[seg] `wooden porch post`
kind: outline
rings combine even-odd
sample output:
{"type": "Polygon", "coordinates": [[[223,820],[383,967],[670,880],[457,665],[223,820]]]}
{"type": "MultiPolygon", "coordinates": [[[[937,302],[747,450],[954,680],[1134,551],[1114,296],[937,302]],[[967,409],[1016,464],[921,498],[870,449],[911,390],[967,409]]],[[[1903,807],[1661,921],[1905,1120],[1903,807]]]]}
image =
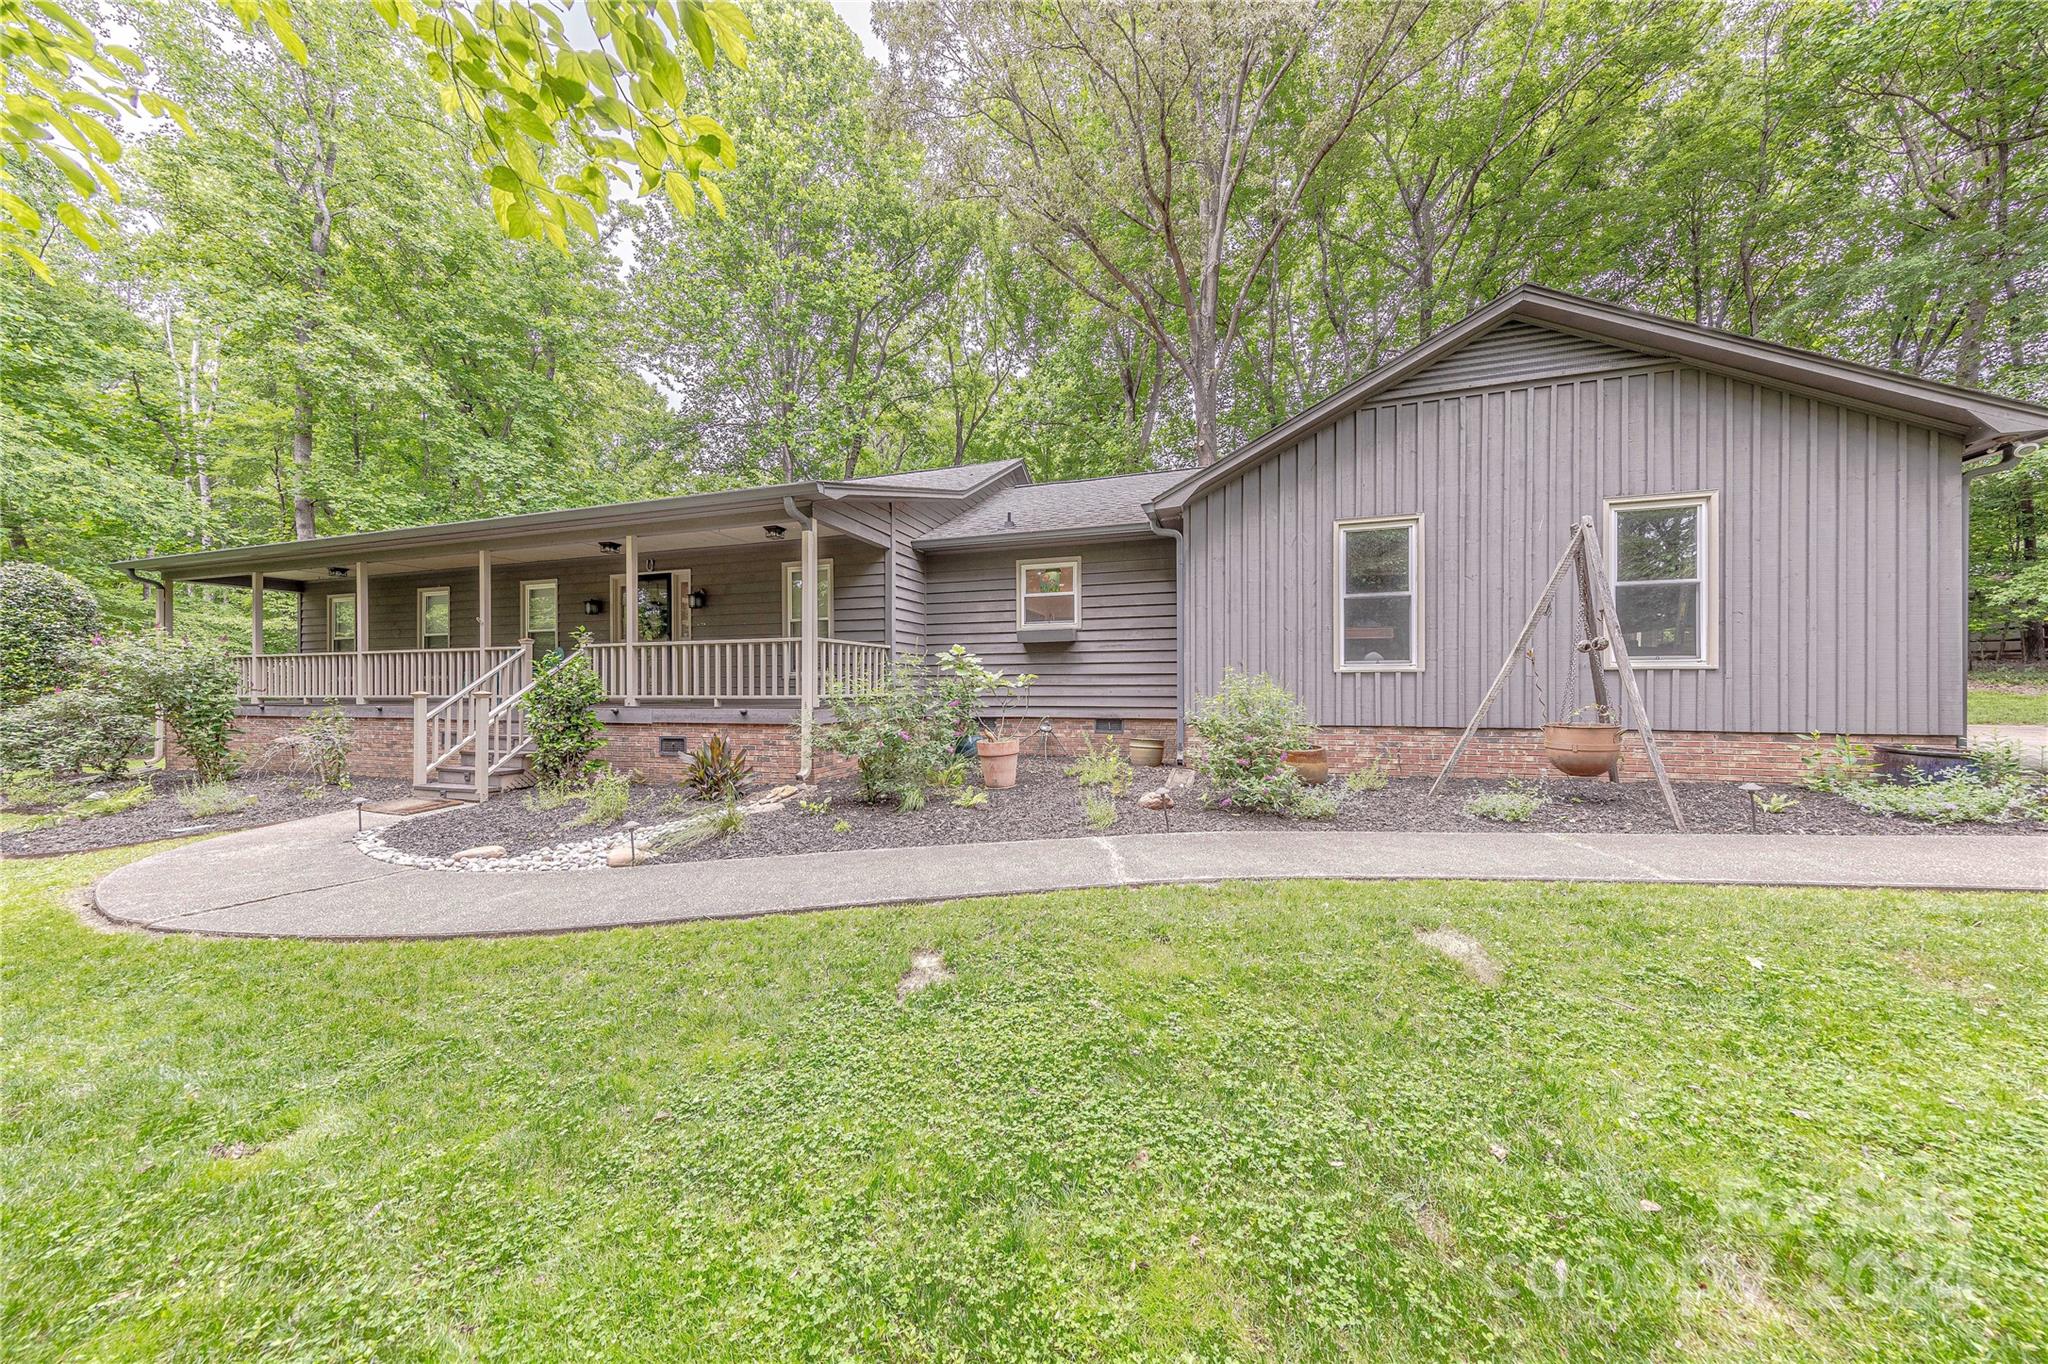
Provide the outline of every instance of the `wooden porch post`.
{"type": "Polygon", "coordinates": [[[624,658],[622,703],[626,706],[637,706],[639,628],[637,583],[639,572],[637,553],[637,536],[628,532],[623,538],[623,551],[626,569],[621,595],[620,608],[624,617],[624,658]]]}
{"type": "Polygon", "coordinates": [[[412,693],[413,709],[413,783],[416,789],[425,787],[430,779],[427,767],[430,757],[428,750],[428,725],[429,697],[427,692],[417,691],[412,693]]]}
{"type": "Polygon", "coordinates": [[[251,654],[257,656],[264,655],[264,575],[258,571],[251,574],[251,654]]]}
{"type": "Polygon", "coordinates": [[[479,630],[478,645],[480,649],[487,651],[493,646],[492,611],[492,558],[490,550],[480,550],[478,556],[478,579],[479,601],[477,620],[479,630]]]}
{"type": "Polygon", "coordinates": [[[800,570],[800,659],[800,717],[799,780],[807,782],[811,779],[814,717],[819,695],[818,662],[818,564],[816,523],[808,519],[802,529],[800,570]]]}
{"type": "Polygon", "coordinates": [[[355,700],[359,705],[367,702],[367,665],[369,622],[369,605],[368,572],[366,563],[359,561],[354,564],[356,609],[355,630],[355,700]]]}

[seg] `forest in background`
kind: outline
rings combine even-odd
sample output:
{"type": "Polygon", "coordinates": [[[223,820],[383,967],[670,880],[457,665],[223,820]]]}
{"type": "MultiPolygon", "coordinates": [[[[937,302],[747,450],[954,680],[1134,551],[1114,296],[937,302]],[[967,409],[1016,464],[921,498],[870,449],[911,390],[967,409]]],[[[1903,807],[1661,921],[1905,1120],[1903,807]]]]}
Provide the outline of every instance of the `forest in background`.
{"type": "MultiPolygon", "coordinates": [[[[685,214],[661,195],[620,203],[564,246],[506,236],[467,140],[422,60],[362,3],[300,6],[295,27],[309,60],[201,0],[104,7],[191,128],[135,119],[118,169],[124,196],[95,252],[53,230],[40,249],[50,280],[0,260],[0,510],[8,555],[57,564],[95,586],[115,620],[141,619],[141,593],[103,565],[115,558],[770,482],[1019,457],[1042,479],[1195,465],[1352,380],[1524,279],[1938,379],[2048,400],[2048,6],[1945,0],[1734,5],[1685,0],[1177,5],[885,0],[874,7],[884,64],[819,0],[749,3],[750,60],[715,67],[692,96],[733,135],[737,164],[716,177],[726,211],[685,214]]],[[[2038,525],[2048,454],[1975,486],[1972,611],[1984,622],[2048,616],[2038,525]]],[[[29,163],[13,185],[31,204],[62,196],[57,177],[29,163]]],[[[243,618],[242,594],[223,594],[221,629],[243,618]]]]}

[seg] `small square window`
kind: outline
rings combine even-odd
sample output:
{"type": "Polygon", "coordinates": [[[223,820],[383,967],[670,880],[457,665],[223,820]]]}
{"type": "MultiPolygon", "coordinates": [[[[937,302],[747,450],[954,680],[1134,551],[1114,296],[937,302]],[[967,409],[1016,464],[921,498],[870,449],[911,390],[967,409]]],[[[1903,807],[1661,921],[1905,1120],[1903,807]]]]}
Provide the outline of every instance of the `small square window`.
{"type": "Polygon", "coordinates": [[[1336,565],[1336,666],[1339,671],[1414,670],[1422,666],[1418,604],[1420,592],[1420,517],[1341,522],[1337,524],[1336,565]]]}
{"type": "Polygon", "coordinates": [[[1018,628],[1077,626],[1080,621],[1080,588],[1081,566],[1077,558],[1056,561],[1018,562],[1018,628]]]}

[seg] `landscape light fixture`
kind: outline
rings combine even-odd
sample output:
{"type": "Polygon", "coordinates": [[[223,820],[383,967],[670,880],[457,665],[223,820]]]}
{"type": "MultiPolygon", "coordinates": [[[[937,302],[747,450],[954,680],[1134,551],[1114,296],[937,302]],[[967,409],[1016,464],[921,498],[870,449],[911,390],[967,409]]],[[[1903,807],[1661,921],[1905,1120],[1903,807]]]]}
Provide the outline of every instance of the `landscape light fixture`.
{"type": "Polygon", "coordinates": [[[641,827],[638,821],[628,821],[622,826],[628,835],[629,866],[637,862],[636,836],[637,830],[641,827]]]}
{"type": "Polygon", "coordinates": [[[1758,796],[1766,789],[1761,784],[1754,782],[1746,782],[1739,785],[1737,789],[1744,793],[1749,809],[1750,832],[1757,833],[1757,818],[1759,807],[1758,796]]]}
{"type": "Polygon", "coordinates": [[[355,809],[359,833],[363,832],[364,826],[364,808],[367,803],[366,798],[358,796],[352,799],[352,803],[355,809]]]}

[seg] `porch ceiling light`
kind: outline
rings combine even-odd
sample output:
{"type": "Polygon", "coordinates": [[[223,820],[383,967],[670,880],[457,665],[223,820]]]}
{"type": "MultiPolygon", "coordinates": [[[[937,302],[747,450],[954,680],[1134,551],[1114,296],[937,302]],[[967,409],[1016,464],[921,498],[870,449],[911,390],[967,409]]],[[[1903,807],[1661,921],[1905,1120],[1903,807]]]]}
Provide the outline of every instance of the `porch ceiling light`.
{"type": "Polygon", "coordinates": [[[334,577],[347,577],[350,571],[346,566],[337,566],[328,566],[327,572],[334,577]]]}
{"type": "Polygon", "coordinates": [[[779,524],[772,524],[764,527],[764,532],[770,540],[780,540],[786,535],[786,527],[779,524]]]}
{"type": "Polygon", "coordinates": [[[598,542],[598,548],[603,552],[609,554],[619,553],[622,548],[622,542],[607,540],[598,542]]]}

